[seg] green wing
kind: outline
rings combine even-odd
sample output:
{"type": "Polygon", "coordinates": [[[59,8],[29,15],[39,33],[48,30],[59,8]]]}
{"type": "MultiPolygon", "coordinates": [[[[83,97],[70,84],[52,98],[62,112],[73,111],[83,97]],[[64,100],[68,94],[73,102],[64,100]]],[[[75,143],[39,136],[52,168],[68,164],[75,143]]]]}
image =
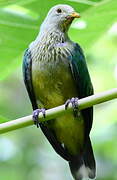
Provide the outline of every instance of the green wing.
{"type": "Polygon", "coordinates": [[[32,64],[31,51],[30,53],[29,49],[27,49],[24,54],[23,63],[23,72],[24,82],[29,96],[32,104],[33,109],[37,109],[38,107],[36,103],[36,100],[35,95],[33,90],[32,81],[32,73],[31,75],[32,69],[32,64]]]}
{"type": "MultiPolygon", "coordinates": [[[[74,80],[75,80],[76,86],[78,90],[78,95],[79,99],[82,98],[89,96],[93,94],[93,88],[89,74],[85,59],[83,52],[81,48],[78,44],[75,44],[74,47],[74,51],[73,49],[72,56],[70,58],[70,66],[74,80]]],[[[89,108],[82,110],[83,116],[85,120],[85,125],[86,131],[85,129],[86,137],[88,137],[92,126],[93,116],[93,107],[92,107],[90,108],[89,108]]]]}

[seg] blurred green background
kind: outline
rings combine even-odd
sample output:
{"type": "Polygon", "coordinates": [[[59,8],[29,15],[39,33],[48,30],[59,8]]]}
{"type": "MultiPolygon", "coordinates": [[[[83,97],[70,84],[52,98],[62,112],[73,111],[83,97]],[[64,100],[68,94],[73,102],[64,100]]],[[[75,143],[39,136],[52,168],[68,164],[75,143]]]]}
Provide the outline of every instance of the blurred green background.
{"type": "MultiPolygon", "coordinates": [[[[42,22],[48,11],[53,5],[61,3],[68,4],[74,7],[81,14],[81,18],[77,20],[74,20],[69,32],[71,39],[80,44],[84,50],[87,58],[87,62],[94,87],[96,93],[117,87],[117,0],[39,0],[0,0],[0,123],[18,118],[32,113],[31,105],[23,83],[22,72],[22,58],[24,50],[28,47],[29,43],[35,39],[38,33],[40,25],[42,22]]],[[[68,167],[68,164],[56,154],[40,130],[33,126],[0,135],[0,180],[72,180],[68,167]]],[[[114,100],[94,107],[94,122],[91,134],[92,143],[96,158],[97,164],[97,180],[117,180],[117,117],[116,110],[117,104],[116,100],[114,100]]]]}

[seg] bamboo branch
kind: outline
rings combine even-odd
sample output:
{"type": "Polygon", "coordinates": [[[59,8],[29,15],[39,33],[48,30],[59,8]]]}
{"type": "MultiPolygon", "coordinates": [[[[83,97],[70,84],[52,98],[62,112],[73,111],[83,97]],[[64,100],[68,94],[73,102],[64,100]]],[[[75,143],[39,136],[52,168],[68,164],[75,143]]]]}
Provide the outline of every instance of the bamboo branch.
{"type": "MultiPolygon", "coordinates": [[[[97,104],[101,103],[117,98],[117,88],[110,90],[100,93],[90,96],[87,97],[82,99],[79,99],[79,110],[81,110],[92,106],[97,104]]],[[[0,124],[0,134],[10,131],[14,130],[28,126],[33,125],[32,115],[31,115],[24,117],[14,120],[0,124]]],[[[42,114],[40,114],[39,118],[41,122],[57,118],[57,117],[62,115],[66,113],[70,113],[72,110],[71,104],[67,110],[65,110],[65,105],[61,105],[61,106],[56,107],[52,109],[47,110],[46,113],[46,119],[45,117],[44,119],[42,114]]]]}

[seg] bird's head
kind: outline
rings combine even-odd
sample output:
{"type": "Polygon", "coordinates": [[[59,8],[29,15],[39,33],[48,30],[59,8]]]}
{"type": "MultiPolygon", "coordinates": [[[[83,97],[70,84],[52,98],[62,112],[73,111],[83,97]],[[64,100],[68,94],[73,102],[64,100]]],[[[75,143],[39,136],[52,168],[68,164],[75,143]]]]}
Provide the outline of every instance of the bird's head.
{"type": "Polygon", "coordinates": [[[69,27],[72,22],[74,18],[79,18],[80,16],[79,14],[75,12],[75,11],[72,7],[68,5],[60,4],[61,5],[57,5],[51,8],[47,15],[47,16],[44,21],[42,26],[46,28],[46,29],[50,29],[54,27],[55,27],[59,29],[64,32],[68,31],[69,27]]]}

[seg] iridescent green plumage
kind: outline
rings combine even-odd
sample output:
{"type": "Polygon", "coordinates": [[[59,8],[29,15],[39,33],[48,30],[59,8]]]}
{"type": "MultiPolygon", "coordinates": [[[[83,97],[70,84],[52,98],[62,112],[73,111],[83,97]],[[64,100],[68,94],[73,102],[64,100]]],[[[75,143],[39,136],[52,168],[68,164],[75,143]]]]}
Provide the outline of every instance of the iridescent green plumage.
{"type": "MultiPolygon", "coordinates": [[[[34,110],[38,108],[43,107],[47,109],[63,104],[68,99],[73,97],[77,97],[82,98],[93,94],[93,89],[92,85],[83,53],[79,45],[75,43],[70,40],[67,34],[68,29],[73,19],[72,14],[74,13],[74,9],[69,6],[65,5],[57,5],[50,10],[46,18],[41,27],[40,33],[35,41],[31,43],[31,44],[25,53],[23,66],[24,72],[24,79],[32,105],[34,110]],[[57,10],[61,8],[61,13],[57,10]]],[[[54,147],[55,151],[65,159],[69,161],[71,171],[73,175],[76,180],[81,180],[84,176],[81,171],[84,166],[88,177],[93,178],[95,177],[95,162],[91,145],[89,135],[91,129],[93,117],[93,110],[94,109],[90,108],[80,111],[78,117],[74,117],[73,114],[68,115],[64,115],[48,122],[40,123],[40,127],[53,147],[54,147]]]]}

